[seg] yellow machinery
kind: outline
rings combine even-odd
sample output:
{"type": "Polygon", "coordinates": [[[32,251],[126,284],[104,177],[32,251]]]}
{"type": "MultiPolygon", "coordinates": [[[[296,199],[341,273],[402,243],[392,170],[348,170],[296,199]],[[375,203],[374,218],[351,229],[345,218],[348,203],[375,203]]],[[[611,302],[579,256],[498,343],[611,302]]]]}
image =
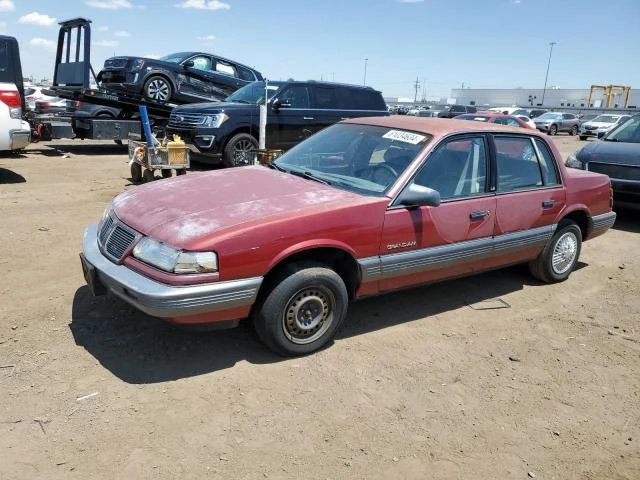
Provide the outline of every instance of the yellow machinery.
{"type": "Polygon", "coordinates": [[[616,96],[620,95],[620,96],[624,95],[624,103],[623,108],[627,108],[628,106],[629,99],[631,88],[630,86],[611,85],[592,85],[590,91],[588,103],[589,106],[592,106],[592,98],[594,91],[603,90],[603,96],[606,98],[604,108],[611,108],[611,105],[616,96]]]}

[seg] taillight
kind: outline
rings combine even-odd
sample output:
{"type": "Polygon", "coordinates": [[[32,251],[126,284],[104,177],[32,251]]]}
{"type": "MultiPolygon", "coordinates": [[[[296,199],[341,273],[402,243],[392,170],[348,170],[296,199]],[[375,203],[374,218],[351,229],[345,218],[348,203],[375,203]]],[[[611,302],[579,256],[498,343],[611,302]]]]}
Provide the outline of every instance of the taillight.
{"type": "Polygon", "coordinates": [[[14,119],[20,119],[22,116],[22,111],[21,107],[22,103],[18,90],[0,90],[0,101],[8,106],[10,110],[10,117],[14,119]]]}

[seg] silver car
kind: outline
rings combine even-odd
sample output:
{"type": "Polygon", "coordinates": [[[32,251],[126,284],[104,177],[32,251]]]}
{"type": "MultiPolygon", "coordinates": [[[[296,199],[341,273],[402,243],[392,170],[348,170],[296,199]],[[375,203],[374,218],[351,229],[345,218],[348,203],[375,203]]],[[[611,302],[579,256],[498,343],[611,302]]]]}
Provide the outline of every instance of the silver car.
{"type": "Polygon", "coordinates": [[[571,135],[575,135],[579,133],[579,120],[577,116],[573,114],[558,112],[547,112],[533,119],[537,129],[550,135],[554,135],[560,132],[566,132],[571,135]]]}
{"type": "Polygon", "coordinates": [[[579,136],[580,140],[585,140],[589,137],[597,137],[600,135],[604,135],[616,126],[628,120],[632,116],[626,115],[602,114],[582,124],[580,128],[579,136]]]}

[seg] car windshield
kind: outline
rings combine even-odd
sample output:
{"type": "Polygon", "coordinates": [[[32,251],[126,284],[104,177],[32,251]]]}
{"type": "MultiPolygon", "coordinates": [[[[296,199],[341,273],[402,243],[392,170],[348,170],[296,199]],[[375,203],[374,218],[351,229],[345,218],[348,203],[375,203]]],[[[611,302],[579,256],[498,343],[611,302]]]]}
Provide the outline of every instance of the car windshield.
{"type": "Polygon", "coordinates": [[[553,113],[547,112],[536,118],[539,120],[557,120],[562,118],[562,115],[557,113],[553,113]]]}
{"type": "Polygon", "coordinates": [[[601,115],[599,116],[598,116],[592,120],[593,122],[610,123],[616,123],[619,119],[621,117],[609,115],[601,115]]]}
{"type": "MultiPolygon", "coordinates": [[[[265,82],[257,81],[244,86],[225,99],[228,102],[248,103],[249,104],[260,105],[264,103],[265,93],[265,82]]],[[[269,82],[267,86],[267,91],[269,100],[273,97],[283,83],[277,82],[269,82]]]]}
{"type": "Polygon", "coordinates": [[[288,151],[274,162],[274,168],[363,195],[384,196],[402,174],[431,139],[431,135],[387,127],[355,124],[336,124],[321,131],[288,151]]]}
{"type": "Polygon", "coordinates": [[[470,120],[483,122],[487,122],[490,118],[486,116],[481,116],[470,114],[462,114],[464,115],[459,115],[454,118],[464,120],[470,120]]]}
{"type": "Polygon", "coordinates": [[[612,130],[604,139],[606,141],[619,142],[640,143],[640,115],[633,117],[612,130]]]}
{"type": "Polygon", "coordinates": [[[179,63],[181,62],[193,54],[189,52],[178,52],[180,53],[175,53],[164,56],[159,58],[159,60],[167,62],[175,63],[179,63]]]}

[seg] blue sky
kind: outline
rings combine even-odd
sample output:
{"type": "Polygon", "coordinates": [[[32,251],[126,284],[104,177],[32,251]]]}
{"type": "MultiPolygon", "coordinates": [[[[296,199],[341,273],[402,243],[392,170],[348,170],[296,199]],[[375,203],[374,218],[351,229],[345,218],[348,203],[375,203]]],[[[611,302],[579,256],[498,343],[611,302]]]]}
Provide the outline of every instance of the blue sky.
{"type": "Polygon", "coordinates": [[[366,83],[382,91],[385,96],[413,97],[415,78],[425,82],[427,97],[447,97],[452,87],[467,86],[474,88],[542,88],[551,41],[555,42],[548,85],[564,88],[587,88],[592,84],[622,84],[640,88],[640,63],[636,60],[640,43],[640,0],[576,0],[279,0],[275,2],[250,0],[0,0],[0,33],[16,36],[19,40],[24,74],[52,78],[59,21],[79,16],[91,19],[93,36],[92,62],[97,74],[105,58],[115,55],[159,55],[186,50],[200,50],[215,53],[255,67],[269,79],[321,79],[362,84],[366,59],[367,70],[366,83]]]}

